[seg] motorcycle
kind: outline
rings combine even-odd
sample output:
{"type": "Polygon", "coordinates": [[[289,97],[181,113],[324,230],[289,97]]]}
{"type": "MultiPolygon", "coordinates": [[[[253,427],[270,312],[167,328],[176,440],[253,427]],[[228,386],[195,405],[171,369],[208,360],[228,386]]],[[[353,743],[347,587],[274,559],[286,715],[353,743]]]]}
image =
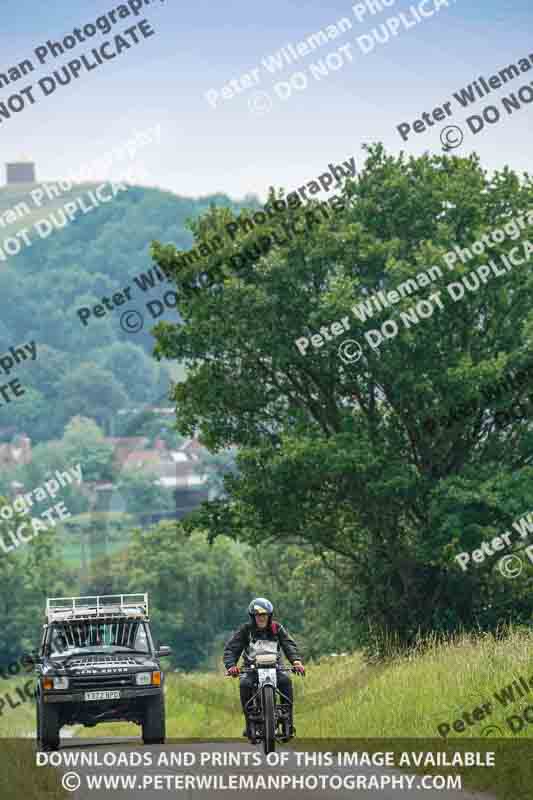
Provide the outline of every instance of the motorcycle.
{"type": "Polygon", "coordinates": [[[254,694],[247,704],[246,711],[250,728],[250,740],[253,745],[262,741],[265,755],[275,751],[275,742],[287,742],[294,736],[291,732],[292,710],[290,700],[277,688],[277,671],[298,673],[294,668],[287,669],[277,666],[277,659],[278,653],[277,644],[269,641],[255,642],[255,651],[251,667],[240,670],[242,674],[254,674],[256,677],[254,694]]]}

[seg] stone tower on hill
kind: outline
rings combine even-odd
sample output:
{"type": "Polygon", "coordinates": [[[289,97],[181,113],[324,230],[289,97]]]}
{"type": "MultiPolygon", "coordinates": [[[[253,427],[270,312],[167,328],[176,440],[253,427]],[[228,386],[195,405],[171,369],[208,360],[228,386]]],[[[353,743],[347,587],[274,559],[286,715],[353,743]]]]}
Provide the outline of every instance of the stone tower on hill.
{"type": "Polygon", "coordinates": [[[36,183],[36,174],[34,161],[26,160],[21,160],[16,162],[6,163],[6,175],[7,185],[25,183],[36,183]]]}

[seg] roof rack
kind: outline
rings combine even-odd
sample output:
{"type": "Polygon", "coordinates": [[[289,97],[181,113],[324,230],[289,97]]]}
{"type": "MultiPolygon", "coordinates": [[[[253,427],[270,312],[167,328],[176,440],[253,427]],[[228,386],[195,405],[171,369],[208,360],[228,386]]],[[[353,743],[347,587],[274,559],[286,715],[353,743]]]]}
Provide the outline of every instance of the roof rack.
{"type": "Polygon", "coordinates": [[[47,598],[46,616],[49,623],[54,621],[85,620],[92,620],[103,617],[111,618],[148,618],[148,594],[144,593],[134,594],[47,598]]]}

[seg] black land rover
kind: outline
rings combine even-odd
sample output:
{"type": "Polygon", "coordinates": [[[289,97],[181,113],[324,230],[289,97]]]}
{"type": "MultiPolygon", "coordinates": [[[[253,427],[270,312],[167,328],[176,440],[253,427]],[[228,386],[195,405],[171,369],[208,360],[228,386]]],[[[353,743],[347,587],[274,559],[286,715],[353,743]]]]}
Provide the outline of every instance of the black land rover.
{"type": "Polygon", "coordinates": [[[142,725],[142,737],[145,744],[163,743],[165,739],[164,676],[158,658],[171,654],[170,648],[165,646],[155,649],[151,634],[148,613],[148,598],[146,594],[130,594],[86,597],[52,598],[47,599],[46,617],[40,651],[33,655],[37,677],[36,702],[38,747],[46,751],[59,748],[59,732],[63,725],[82,724],[90,728],[100,722],[129,721],[142,725]]]}

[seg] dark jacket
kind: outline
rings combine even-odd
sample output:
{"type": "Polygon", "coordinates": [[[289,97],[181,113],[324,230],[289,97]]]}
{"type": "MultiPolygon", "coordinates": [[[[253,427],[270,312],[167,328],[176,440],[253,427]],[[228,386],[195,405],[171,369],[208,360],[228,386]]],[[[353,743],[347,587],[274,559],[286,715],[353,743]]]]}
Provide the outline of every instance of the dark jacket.
{"type": "MultiPolygon", "coordinates": [[[[296,642],[279,622],[274,622],[264,630],[260,630],[251,622],[242,625],[230,638],[225,644],[223,658],[226,669],[237,664],[242,652],[245,666],[249,667],[251,663],[248,653],[251,642],[258,640],[266,640],[277,641],[291,664],[296,660],[301,660],[296,642]]],[[[281,652],[278,652],[278,665],[281,665],[281,652]]]]}

